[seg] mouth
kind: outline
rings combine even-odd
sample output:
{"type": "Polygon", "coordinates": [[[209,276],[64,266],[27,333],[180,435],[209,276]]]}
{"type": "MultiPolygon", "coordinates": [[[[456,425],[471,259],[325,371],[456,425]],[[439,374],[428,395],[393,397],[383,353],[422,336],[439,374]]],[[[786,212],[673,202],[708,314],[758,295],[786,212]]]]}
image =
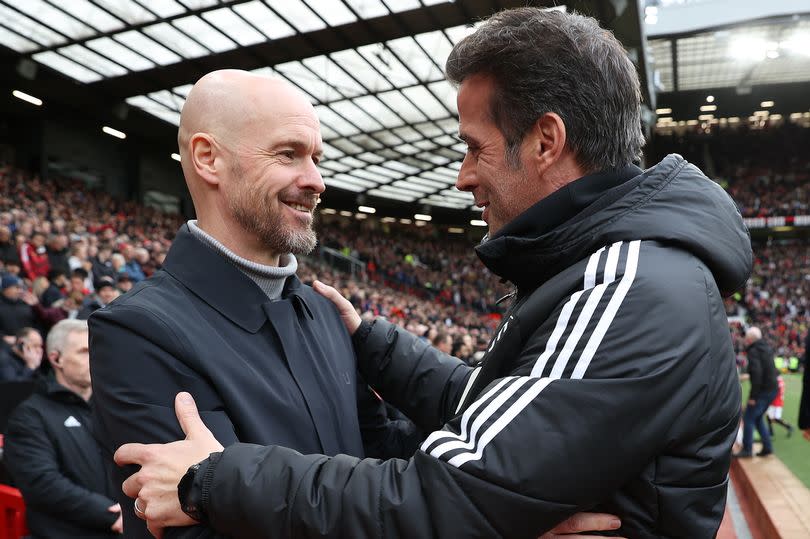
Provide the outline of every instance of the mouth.
{"type": "Polygon", "coordinates": [[[311,214],[315,208],[319,200],[320,199],[313,199],[309,200],[283,200],[282,203],[294,210],[311,214]]]}

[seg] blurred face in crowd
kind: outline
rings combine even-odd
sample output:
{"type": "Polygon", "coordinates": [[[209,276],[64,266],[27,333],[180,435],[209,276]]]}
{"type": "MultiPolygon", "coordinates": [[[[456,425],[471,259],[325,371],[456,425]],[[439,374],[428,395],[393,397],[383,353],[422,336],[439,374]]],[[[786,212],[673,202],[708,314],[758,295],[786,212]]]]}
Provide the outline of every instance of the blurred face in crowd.
{"type": "Polygon", "coordinates": [[[0,242],[5,243],[9,242],[11,235],[10,231],[7,227],[4,226],[0,227],[0,242]]]}
{"type": "Polygon", "coordinates": [[[82,291],[84,288],[84,281],[82,277],[74,275],[75,276],[71,276],[70,280],[71,290],[82,291]]]}
{"type": "Polygon", "coordinates": [[[42,337],[38,331],[29,331],[27,334],[17,340],[17,346],[16,344],[17,353],[26,359],[27,367],[33,370],[37,369],[41,363],[43,351],[43,341],[42,337]]]}
{"type": "Polygon", "coordinates": [[[14,285],[6,288],[2,290],[3,295],[8,299],[12,301],[16,301],[19,300],[22,294],[22,288],[18,285],[14,285]]]}
{"type": "Polygon", "coordinates": [[[72,331],[67,335],[63,348],[59,353],[54,352],[50,353],[57,356],[54,360],[51,356],[51,361],[53,365],[57,380],[62,385],[80,392],[91,387],[89,359],[88,331],[72,331]]]}
{"type": "Polygon", "coordinates": [[[33,235],[31,242],[34,247],[39,248],[44,246],[45,241],[45,237],[42,233],[37,233],[33,235]]]}
{"type": "Polygon", "coordinates": [[[132,289],[133,285],[132,281],[129,279],[123,279],[118,282],[117,286],[121,293],[125,293],[132,289]]]}
{"type": "Polygon", "coordinates": [[[453,340],[452,336],[448,335],[437,345],[438,349],[446,354],[450,354],[452,350],[453,340]]]}
{"type": "Polygon", "coordinates": [[[105,286],[98,290],[97,295],[98,293],[99,298],[104,305],[108,304],[118,297],[119,293],[114,287],[110,286],[105,286]]]}

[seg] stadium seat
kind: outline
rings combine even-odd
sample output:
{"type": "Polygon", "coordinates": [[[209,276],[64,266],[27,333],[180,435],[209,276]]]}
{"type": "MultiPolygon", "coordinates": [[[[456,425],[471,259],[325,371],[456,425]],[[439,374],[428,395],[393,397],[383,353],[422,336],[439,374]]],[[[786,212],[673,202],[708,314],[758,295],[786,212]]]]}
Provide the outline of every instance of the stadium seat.
{"type": "Polygon", "coordinates": [[[26,524],[25,517],[25,504],[19,490],[15,488],[4,485],[0,485],[0,539],[18,539],[29,535],[29,531],[26,524]]]}

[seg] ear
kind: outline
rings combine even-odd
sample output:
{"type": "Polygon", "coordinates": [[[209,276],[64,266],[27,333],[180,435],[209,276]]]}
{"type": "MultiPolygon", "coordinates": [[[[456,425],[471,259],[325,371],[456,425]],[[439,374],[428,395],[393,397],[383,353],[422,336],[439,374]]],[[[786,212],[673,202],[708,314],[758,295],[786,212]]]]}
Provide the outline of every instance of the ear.
{"type": "Polygon", "coordinates": [[[221,149],[210,135],[206,133],[196,133],[190,137],[188,144],[191,165],[199,177],[212,186],[218,185],[220,181],[220,175],[223,164],[221,152],[221,149]]]}
{"type": "Polygon", "coordinates": [[[60,353],[57,351],[52,351],[47,354],[48,359],[52,365],[56,368],[60,367],[61,361],[60,353]]]}
{"type": "Polygon", "coordinates": [[[539,175],[544,175],[546,171],[559,161],[564,152],[566,144],[566,127],[561,117],[553,112],[548,112],[539,117],[528,134],[530,145],[531,159],[539,175]]]}

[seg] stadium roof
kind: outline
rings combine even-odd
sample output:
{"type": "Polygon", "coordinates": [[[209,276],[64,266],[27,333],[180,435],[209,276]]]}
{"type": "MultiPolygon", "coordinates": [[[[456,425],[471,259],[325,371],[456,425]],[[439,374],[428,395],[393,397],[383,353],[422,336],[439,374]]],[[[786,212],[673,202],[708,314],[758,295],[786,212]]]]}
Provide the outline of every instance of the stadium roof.
{"type": "MultiPolygon", "coordinates": [[[[326,157],[322,169],[327,185],[350,192],[454,209],[472,209],[472,197],[453,188],[465,147],[455,137],[457,129],[455,92],[442,77],[443,62],[453,45],[481,19],[500,9],[527,4],[522,0],[0,0],[0,49],[0,63],[32,82],[27,86],[90,115],[106,115],[118,119],[116,130],[138,130],[143,136],[171,140],[189,86],[209,70],[237,68],[284,77],[309,95],[322,121],[326,157]],[[59,77],[35,67],[35,63],[58,73],[59,77]],[[156,123],[139,112],[163,120],[156,123]]],[[[640,65],[648,103],[654,106],[654,97],[648,88],[638,1],[571,0],[568,6],[595,16],[612,28],[640,65]]],[[[542,7],[555,5],[555,0],[528,2],[542,7]]]]}

